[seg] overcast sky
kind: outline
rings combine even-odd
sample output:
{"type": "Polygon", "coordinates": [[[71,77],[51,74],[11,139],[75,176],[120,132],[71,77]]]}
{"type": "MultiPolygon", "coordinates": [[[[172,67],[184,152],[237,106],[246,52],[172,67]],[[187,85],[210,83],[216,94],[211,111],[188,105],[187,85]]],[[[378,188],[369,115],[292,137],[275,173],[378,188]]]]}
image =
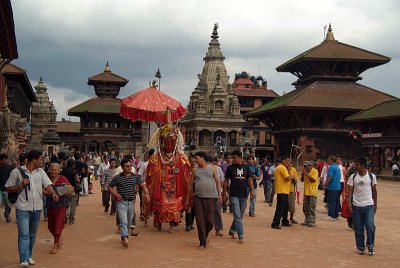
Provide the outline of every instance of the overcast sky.
{"type": "Polygon", "coordinates": [[[119,96],[124,97],[147,87],[159,67],[162,75],[161,89],[186,105],[192,92],[197,84],[197,74],[202,72],[204,56],[207,50],[214,23],[218,23],[221,48],[226,59],[225,64],[232,83],[235,73],[246,71],[253,75],[261,75],[268,80],[268,86],[279,94],[293,90],[291,83],[298,79],[290,74],[276,72],[275,67],[323,41],[324,25],[331,23],[335,38],[340,41],[393,58],[389,63],[364,72],[360,83],[400,98],[400,37],[399,33],[400,11],[400,1],[394,0],[326,0],[233,1],[225,0],[75,0],[62,1],[46,0],[12,0],[19,59],[12,62],[26,70],[34,87],[41,75],[47,85],[50,99],[54,100],[59,119],[63,117],[76,121],[76,117],[67,117],[66,110],[86,100],[95,96],[93,88],[87,85],[88,77],[102,72],[108,60],[111,71],[130,80],[119,96]]]}

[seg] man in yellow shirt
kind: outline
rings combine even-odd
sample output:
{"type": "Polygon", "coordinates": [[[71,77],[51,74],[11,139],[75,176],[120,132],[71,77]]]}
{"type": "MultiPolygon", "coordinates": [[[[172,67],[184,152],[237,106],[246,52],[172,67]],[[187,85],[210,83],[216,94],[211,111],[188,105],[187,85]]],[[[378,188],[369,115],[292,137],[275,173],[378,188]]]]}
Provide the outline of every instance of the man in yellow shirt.
{"type": "Polygon", "coordinates": [[[296,168],[291,165],[290,168],[290,172],[293,177],[290,182],[290,189],[288,198],[289,210],[290,215],[289,220],[292,224],[296,224],[298,223],[294,218],[295,209],[296,197],[296,189],[297,185],[298,175],[296,168]]]}
{"type": "Polygon", "coordinates": [[[282,157],[281,162],[276,168],[274,173],[275,181],[275,192],[277,196],[277,204],[274,217],[270,228],[277,229],[281,229],[280,224],[282,219],[282,226],[289,227],[293,225],[288,222],[288,197],[290,189],[290,182],[294,177],[289,173],[290,165],[290,161],[289,157],[284,156],[286,157],[282,157]]]}
{"type": "Polygon", "coordinates": [[[301,180],[304,184],[303,212],[305,216],[305,221],[300,225],[311,227],[315,227],[316,220],[315,215],[317,203],[318,189],[318,172],[312,165],[311,161],[305,161],[302,173],[301,180]]]}

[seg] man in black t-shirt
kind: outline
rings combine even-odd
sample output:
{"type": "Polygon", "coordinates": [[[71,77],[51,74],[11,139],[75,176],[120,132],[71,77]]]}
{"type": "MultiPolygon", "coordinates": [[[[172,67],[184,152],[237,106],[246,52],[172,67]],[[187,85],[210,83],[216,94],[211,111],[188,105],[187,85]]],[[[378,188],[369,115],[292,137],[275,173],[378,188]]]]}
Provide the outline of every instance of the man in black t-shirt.
{"type": "Polygon", "coordinates": [[[228,167],[225,176],[225,180],[223,186],[223,192],[224,200],[227,200],[227,189],[229,181],[231,182],[230,187],[230,204],[232,205],[233,215],[233,221],[229,231],[229,235],[234,239],[236,239],[235,235],[236,231],[238,233],[239,243],[243,243],[243,237],[244,233],[242,219],[244,213],[247,205],[248,187],[250,188],[250,194],[251,198],[254,198],[254,187],[252,179],[252,173],[248,165],[243,162],[242,152],[238,150],[234,150],[232,153],[233,160],[233,164],[228,167]]]}
{"type": "Polygon", "coordinates": [[[79,153],[75,153],[74,155],[75,161],[75,168],[77,173],[79,177],[80,182],[82,187],[82,192],[79,194],[82,196],[87,196],[89,192],[88,189],[88,167],[86,163],[84,162],[84,158],[79,153]]]}

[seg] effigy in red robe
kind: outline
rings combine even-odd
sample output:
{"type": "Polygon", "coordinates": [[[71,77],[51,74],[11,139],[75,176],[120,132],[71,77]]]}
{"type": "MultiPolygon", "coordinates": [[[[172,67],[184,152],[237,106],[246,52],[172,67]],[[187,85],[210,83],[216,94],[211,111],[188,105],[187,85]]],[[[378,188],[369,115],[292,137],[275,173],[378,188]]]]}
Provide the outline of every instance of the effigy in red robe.
{"type": "Polygon", "coordinates": [[[150,159],[147,167],[146,182],[151,185],[150,190],[150,202],[148,205],[148,212],[152,212],[154,216],[154,221],[157,226],[162,223],[169,223],[173,226],[179,224],[181,212],[184,208],[185,198],[188,182],[191,175],[191,168],[190,163],[185,154],[177,150],[177,130],[168,123],[161,128],[160,135],[160,148],[158,152],[153,155],[150,159]]]}

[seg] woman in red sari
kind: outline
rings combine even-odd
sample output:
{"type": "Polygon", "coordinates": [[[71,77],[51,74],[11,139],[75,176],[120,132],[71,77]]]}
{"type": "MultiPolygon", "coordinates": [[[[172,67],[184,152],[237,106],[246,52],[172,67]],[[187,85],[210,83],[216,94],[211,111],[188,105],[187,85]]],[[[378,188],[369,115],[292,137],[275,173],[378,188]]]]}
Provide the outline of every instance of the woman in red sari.
{"type": "Polygon", "coordinates": [[[53,184],[53,189],[54,187],[57,193],[57,187],[64,185],[68,185],[71,187],[65,195],[61,196],[58,201],[53,200],[51,196],[47,196],[48,222],[48,228],[54,238],[54,244],[52,249],[51,254],[56,254],[63,244],[63,240],[61,236],[64,226],[65,217],[67,208],[69,204],[68,194],[69,195],[73,193],[73,188],[68,181],[64,176],[60,175],[60,165],[56,163],[51,163],[49,170],[49,177],[53,184]]]}

